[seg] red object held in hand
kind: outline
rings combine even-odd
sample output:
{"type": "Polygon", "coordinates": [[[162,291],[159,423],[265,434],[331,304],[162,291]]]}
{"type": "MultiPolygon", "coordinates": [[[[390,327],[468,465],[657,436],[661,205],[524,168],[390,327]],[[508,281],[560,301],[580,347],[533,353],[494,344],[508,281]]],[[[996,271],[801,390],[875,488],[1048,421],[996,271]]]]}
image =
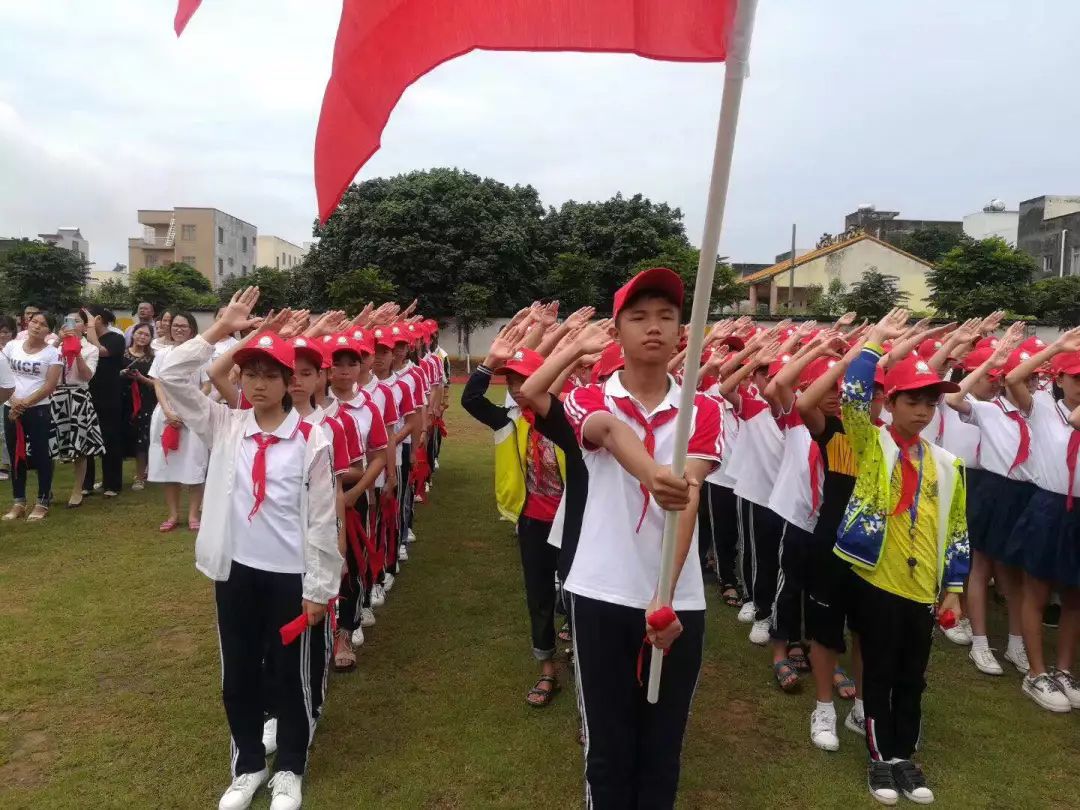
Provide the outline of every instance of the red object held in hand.
{"type": "Polygon", "coordinates": [[[647,615],[646,619],[649,626],[657,630],[664,630],[674,622],[677,618],[676,614],[670,606],[663,606],[652,613],[647,615]]]}
{"type": "Polygon", "coordinates": [[[958,623],[954,612],[951,609],[940,612],[938,616],[938,621],[939,625],[944,631],[952,628],[958,623]]]}
{"type": "Polygon", "coordinates": [[[300,637],[308,625],[307,617],[304,613],[281,627],[279,631],[280,633],[282,644],[287,646],[300,637]]]}

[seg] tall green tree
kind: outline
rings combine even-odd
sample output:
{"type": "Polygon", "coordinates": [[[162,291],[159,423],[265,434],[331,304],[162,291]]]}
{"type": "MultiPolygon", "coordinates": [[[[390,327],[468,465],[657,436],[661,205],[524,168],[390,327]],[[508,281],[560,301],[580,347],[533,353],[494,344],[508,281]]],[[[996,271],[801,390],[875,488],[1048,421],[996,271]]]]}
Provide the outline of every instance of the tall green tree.
{"type": "Polygon", "coordinates": [[[1037,268],[1035,260],[1026,254],[1013,248],[1001,238],[994,237],[979,241],[972,241],[959,245],[948,252],[926,276],[931,293],[928,299],[940,313],[959,319],[984,316],[996,310],[1006,310],[1021,314],[1028,312],[1030,307],[1030,281],[1037,268]]]}
{"type": "Polygon", "coordinates": [[[853,284],[843,298],[843,311],[856,311],[860,316],[875,320],[879,319],[896,307],[906,305],[909,295],[899,289],[899,279],[895,276],[883,274],[874,267],[863,273],[862,278],[853,284]]]}
{"type": "Polygon", "coordinates": [[[1038,319],[1055,325],[1062,329],[1068,329],[1080,325],[1080,276],[1064,276],[1044,279],[1033,284],[1031,290],[1030,310],[1038,319]]]}
{"type": "Polygon", "coordinates": [[[832,278],[828,286],[823,292],[818,288],[817,296],[809,298],[808,305],[809,312],[816,318],[823,321],[836,318],[845,313],[845,299],[846,293],[845,286],[839,278],[832,278]]]}
{"type": "Polygon", "coordinates": [[[209,280],[189,264],[182,262],[173,262],[163,266],[162,269],[168,272],[177,283],[199,294],[212,292],[212,286],[209,280]]]}
{"type": "Polygon", "coordinates": [[[887,240],[897,247],[928,262],[936,263],[954,248],[972,242],[971,238],[962,233],[946,230],[939,227],[931,227],[916,230],[910,234],[898,235],[887,240]]]}
{"type": "Polygon", "coordinates": [[[227,304],[236,290],[256,285],[260,291],[256,313],[262,315],[272,310],[279,310],[289,307],[296,309],[304,309],[303,302],[299,300],[296,289],[296,280],[291,271],[262,266],[256,268],[246,276],[231,276],[222,283],[217,292],[218,299],[221,304],[227,304]]]}
{"type": "Polygon", "coordinates": [[[470,335],[476,329],[490,322],[492,314],[493,297],[490,289],[481,285],[466,282],[459,285],[449,297],[450,306],[457,325],[459,342],[467,356],[471,356],[470,335]]]}
{"type": "MultiPolygon", "coordinates": [[[[685,289],[684,304],[682,316],[685,321],[689,319],[693,303],[700,253],[699,249],[689,245],[682,237],[669,237],[662,242],[662,253],[640,261],[634,265],[620,283],[624,283],[637,272],[654,267],[667,267],[678,273],[682,279],[685,289]]],[[[722,258],[718,257],[710,299],[710,312],[718,312],[744,299],[746,290],[736,271],[722,258]]]]}
{"type": "Polygon", "coordinates": [[[180,309],[187,310],[212,310],[218,307],[218,297],[211,292],[197,292],[185,283],[186,274],[177,275],[170,266],[143,269],[136,272],[131,279],[130,290],[130,302],[132,309],[140,302],[150,302],[157,312],[180,309]]]}
{"type": "Polygon", "coordinates": [[[333,280],[330,284],[328,291],[330,306],[352,313],[360,311],[369,302],[379,304],[394,300],[398,289],[379,268],[371,266],[349,271],[333,280]]]}
{"type": "Polygon", "coordinates": [[[107,280],[89,292],[88,297],[89,302],[114,310],[130,308],[131,302],[131,293],[128,285],[121,280],[107,280]]]}
{"type": "Polygon", "coordinates": [[[33,305],[52,313],[65,312],[77,307],[82,303],[89,272],[89,263],[72,251],[46,243],[26,241],[18,244],[0,258],[0,292],[4,305],[12,311],[21,311],[26,305],[33,305]]]}
{"type": "Polygon", "coordinates": [[[598,299],[596,279],[597,275],[597,262],[589,257],[574,253],[561,253],[556,256],[547,279],[547,296],[560,300],[563,312],[570,312],[585,306],[595,306],[598,299]]]}

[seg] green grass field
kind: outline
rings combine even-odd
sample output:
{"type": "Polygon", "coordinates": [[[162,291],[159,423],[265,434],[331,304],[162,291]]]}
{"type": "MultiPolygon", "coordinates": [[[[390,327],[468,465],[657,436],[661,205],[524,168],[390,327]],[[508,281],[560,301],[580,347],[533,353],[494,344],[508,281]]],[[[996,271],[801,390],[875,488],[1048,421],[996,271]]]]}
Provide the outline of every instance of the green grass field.
{"type": "MultiPolygon", "coordinates": [[[[57,508],[43,525],[0,524],[0,808],[213,808],[228,781],[228,735],[219,695],[219,663],[210,583],[193,566],[193,536],[185,531],[159,536],[162,496],[152,489],[105,504],[93,497],[77,512],[57,508]]],[[[333,676],[304,787],[306,808],[561,808],[581,805],[582,768],[572,681],[548,710],[527,707],[523,694],[535,679],[517,548],[510,525],[494,518],[489,434],[455,408],[432,502],[419,512],[411,558],[359,655],[360,667],[348,676],[333,676]]],[[[842,751],[829,755],[809,745],[808,720],[814,699],[808,681],[798,696],[783,695],[775,688],[767,652],[749,644],[733,612],[714,599],[709,615],[706,657],[683,757],[681,808],[876,807],[865,791],[863,740],[842,730],[842,751]]],[[[1080,805],[1080,714],[1050,716],[1022,696],[1015,672],[994,680],[973,671],[964,650],[936,640],[925,702],[924,764],[941,808],[1074,808],[1080,805]]],[[[62,469],[56,491],[65,499],[71,473],[62,469]]],[[[6,512],[11,492],[4,483],[0,505],[6,512]]],[[[254,807],[269,807],[263,792],[254,807]]]]}

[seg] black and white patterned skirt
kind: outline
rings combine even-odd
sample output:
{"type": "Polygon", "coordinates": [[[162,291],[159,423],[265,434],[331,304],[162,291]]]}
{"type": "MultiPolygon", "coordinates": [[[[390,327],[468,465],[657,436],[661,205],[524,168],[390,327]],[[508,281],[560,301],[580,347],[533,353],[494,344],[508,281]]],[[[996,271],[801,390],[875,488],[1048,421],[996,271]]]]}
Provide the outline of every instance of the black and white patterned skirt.
{"type": "Polygon", "coordinates": [[[69,461],[79,457],[104,455],[105,451],[98,419],[88,388],[84,386],[66,386],[62,385],[57,387],[50,403],[54,425],[53,432],[53,456],[63,461],[69,461]]]}

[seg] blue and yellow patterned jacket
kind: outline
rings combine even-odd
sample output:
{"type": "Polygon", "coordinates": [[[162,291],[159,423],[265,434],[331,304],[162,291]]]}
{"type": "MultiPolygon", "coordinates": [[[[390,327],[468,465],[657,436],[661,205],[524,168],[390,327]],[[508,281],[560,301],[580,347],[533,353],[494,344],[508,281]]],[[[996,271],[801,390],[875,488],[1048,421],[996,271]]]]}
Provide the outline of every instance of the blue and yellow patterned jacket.
{"type": "MultiPolygon", "coordinates": [[[[834,552],[857,568],[873,571],[881,558],[885,545],[887,520],[899,497],[899,492],[893,493],[892,476],[900,451],[887,429],[875,427],[870,416],[874,372],[882,353],[880,348],[868,345],[852,363],[846,374],[841,395],[844,428],[859,464],[859,474],[838,532],[834,552]]],[[[939,447],[924,441],[936,466],[938,486],[938,583],[948,591],[961,592],[970,567],[970,551],[966,517],[966,493],[963,461],[939,447]]]]}

